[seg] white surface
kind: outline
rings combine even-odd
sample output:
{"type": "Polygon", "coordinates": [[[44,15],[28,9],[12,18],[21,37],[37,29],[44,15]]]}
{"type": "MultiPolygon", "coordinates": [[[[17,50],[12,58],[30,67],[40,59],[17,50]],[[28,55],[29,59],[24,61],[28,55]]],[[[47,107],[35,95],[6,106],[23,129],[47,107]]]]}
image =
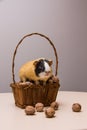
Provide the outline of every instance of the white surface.
{"type": "Polygon", "coordinates": [[[27,116],[24,111],[24,109],[21,109],[15,106],[14,101],[13,94],[11,93],[0,93],[0,130],[36,130],[34,129],[41,130],[78,130],[82,129],[83,130],[87,130],[87,93],[85,92],[65,92],[59,91],[57,98],[57,100],[59,103],[59,109],[57,110],[54,118],[46,118],[44,112],[40,113],[38,112],[37,111],[35,115],[31,116],[27,116]],[[77,102],[81,104],[82,106],[82,111],[78,113],[72,112],[72,104],[74,103],[77,102]]]}

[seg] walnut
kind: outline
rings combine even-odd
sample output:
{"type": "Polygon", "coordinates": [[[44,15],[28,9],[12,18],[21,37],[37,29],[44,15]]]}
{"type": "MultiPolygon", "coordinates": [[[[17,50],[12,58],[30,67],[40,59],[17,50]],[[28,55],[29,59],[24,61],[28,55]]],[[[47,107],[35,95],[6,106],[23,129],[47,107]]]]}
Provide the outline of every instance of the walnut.
{"type": "Polygon", "coordinates": [[[57,110],[59,106],[58,102],[55,101],[53,102],[49,105],[53,108],[55,109],[53,110],[57,110]]]}
{"type": "Polygon", "coordinates": [[[35,106],[37,112],[43,112],[44,107],[43,103],[37,103],[35,106]]]}
{"type": "Polygon", "coordinates": [[[25,111],[26,115],[34,115],[35,113],[35,108],[32,106],[26,106],[25,111]]]}
{"type": "Polygon", "coordinates": [[[75,112],[80,112],[81,110],[81,105],[78,103],[74,103],[72,106],[72,110],[75,112]]]}
{"type": "Polygon", "coordinates": [[[54,108],[50,107],[49,107],[45,110],[45,114],[47,118],[51,118],[54,117],[55,112],[54,108]]]}

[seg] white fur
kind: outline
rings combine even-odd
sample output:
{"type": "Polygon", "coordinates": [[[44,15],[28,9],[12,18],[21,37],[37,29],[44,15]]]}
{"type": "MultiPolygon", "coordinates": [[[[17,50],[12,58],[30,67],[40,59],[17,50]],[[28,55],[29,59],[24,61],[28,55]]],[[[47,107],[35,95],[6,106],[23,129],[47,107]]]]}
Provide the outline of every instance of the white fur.
{"type": "Polygon", "coordinates": [[[41,77],[43,77],[47,74],[45,72],[41,72],[39,75],[41,77]]]}
{"type": "Polygon", "coordinates": [[[49,72],[50,71],[50,67],[47,62],[44,62],[45,68],[45,72],[49,72]]]}

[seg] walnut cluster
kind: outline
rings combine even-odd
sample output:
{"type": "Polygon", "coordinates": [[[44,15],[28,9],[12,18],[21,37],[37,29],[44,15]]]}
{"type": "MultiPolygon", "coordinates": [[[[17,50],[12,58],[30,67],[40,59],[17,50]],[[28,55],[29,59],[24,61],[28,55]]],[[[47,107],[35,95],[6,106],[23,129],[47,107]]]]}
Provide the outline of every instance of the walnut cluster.
{"type": "MultiPolygon", "coordinates": [[[[29,106],[31,105],[27,106],[26,105],[25,111],[26,115],[35,115],[36,112],[44,112],[44,113],[46,117],[47,118],[51,118],[55,117],[56,111],[56,109],[57,111],[59,107],[59,103],[55,101],[51,103],[50,106],[46,107],[44,107],[44,104],[40,102],[36,103],[35,106],[29,106]]],[[[75,112],[80,112],[82,108],[81,104],[79,103],[73,103],[72,106],[72,111],[75,112]]]]}
{"type": "Polygon", "coordinates": [[[56,109],[57,111],[59,106],[58,102],[55,101],[51,103],[50,106],[45,108],[43,103],[38,102],[38,103],[35,104],[35,106],[31,106],[29,105],[25,107],[25,111],[26,115],[35,115],[35,112],[44,112],[46,117],[49,118],[50,118],[54,117],[56,109]]]}

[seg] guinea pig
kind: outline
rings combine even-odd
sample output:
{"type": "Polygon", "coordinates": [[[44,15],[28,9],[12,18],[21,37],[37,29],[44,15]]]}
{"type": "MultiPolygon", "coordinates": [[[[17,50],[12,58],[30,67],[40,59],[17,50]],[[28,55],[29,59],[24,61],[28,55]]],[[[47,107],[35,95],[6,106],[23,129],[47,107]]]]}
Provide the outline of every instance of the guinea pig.
{"type": "Polygon", "coordinates": [[[52,77],[52,67],[51,66],[53,62],[51,61],[53,60],[48,60],[44,58],[40,58],[32,61],[30,61],[26,63],[20,68],[19,73],[20,81],[24,82],[28,81],[32,81],[36,83],[37,85],[40,81],[43,82],[43,84],[45,84],[47,80],[51,77],[52,77]]]}

